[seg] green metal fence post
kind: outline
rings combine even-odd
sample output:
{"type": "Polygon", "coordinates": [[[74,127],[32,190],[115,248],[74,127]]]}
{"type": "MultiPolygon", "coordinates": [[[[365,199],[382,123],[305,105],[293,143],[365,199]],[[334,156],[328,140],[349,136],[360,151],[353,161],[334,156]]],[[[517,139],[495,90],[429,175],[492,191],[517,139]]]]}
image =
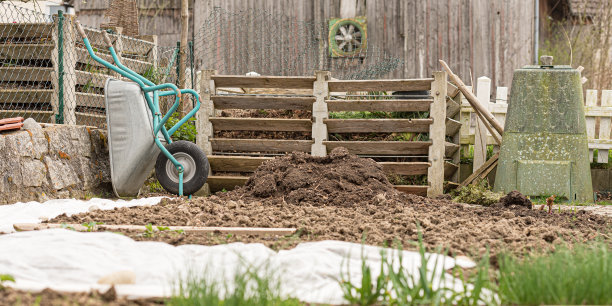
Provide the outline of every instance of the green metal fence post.
{"type": "Polygon", "coordinates": [[[179,86],[181,78],[180,67],[181,58],[180,51],[180,42],[177,42],[177,46],[176,48],[178,52],[176,53],[178,54],[177,59],[176,74],[177,76],[175,84],[177,86],[179,86]]]}
{"type": "Polygon", "coordinates": [[[63,40],[64,40],[63,33],[63,26],[64,20],[63,11],[59,9],[58,14],[58,70],[58,114],[56,114],[55,120],[57,124],[64,124],[64,93],[63,89],[64,85],[64,63],[63,58],[64,54],[63,45],[64,45],[63,40]]]}

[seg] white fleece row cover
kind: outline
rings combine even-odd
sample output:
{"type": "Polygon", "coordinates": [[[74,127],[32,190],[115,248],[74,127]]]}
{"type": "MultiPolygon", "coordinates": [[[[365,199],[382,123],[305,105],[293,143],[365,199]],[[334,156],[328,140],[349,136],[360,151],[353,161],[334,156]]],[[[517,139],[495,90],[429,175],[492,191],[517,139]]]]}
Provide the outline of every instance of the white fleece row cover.
{"type": "Polygon", "coordinates": [[[13,228],[13,224],[18,223],[39,223],[44,220],[53,218],[65,213],[69,216],[75,214],[86,212],[94,209],[111,210],[117,207],[126,207],[152,205],[158,204],[163,197],[152,197],[150,198],[143,198],[126,201],[121,199],[115,201],[106,199],[94,198],[87,201],[72,199],[64,199],[52,200],[42,203],[33,201],[25,203],[22,202],[9,205],[0,205],[0,233],[7,233],[16,232],[13,228]]]}

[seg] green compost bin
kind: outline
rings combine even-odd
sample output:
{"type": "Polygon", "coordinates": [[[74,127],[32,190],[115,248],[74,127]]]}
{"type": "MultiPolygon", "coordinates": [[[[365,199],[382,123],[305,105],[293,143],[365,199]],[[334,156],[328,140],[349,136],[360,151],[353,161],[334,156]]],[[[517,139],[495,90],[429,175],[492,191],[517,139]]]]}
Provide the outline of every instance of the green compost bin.
{"type": "Polygon", "coordinates": [[[570,201],[587,202],[594,202],[589,160],[582,89],[580,73],[569,66],[540,65],[542,66],[526,66],[514,72],[511,92],[496,176],[494,190],[504,192],[515,190],[530,196],[547,196],[554,195],[565,198],[570,201]]]}

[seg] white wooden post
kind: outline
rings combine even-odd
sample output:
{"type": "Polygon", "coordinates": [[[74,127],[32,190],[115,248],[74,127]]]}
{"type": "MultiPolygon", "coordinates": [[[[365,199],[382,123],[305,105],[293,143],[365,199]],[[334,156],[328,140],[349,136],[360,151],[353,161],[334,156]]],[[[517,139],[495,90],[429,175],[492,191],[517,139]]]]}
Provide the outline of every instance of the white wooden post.
{"type": "MultiPolygon", "coordinates": [[[[599,139],[606,140],[610,140],[611,124],[611,118],[602,116],[600,117],[599,134],[599,139]]],[[[612,107],[612,90],[603,90],[601,98],[601,107],[612,107]]],[[[605,149],[598,149],[598,156],[597,163],[608,163],[609,150],[605,149]]]]}
{"type": "MultiPolygon", "coordinates": [[[[595,121],[596,117],[588,116],[586,118],[586,123],[587,137],[589,141],[595,139],[595,121]]],[[[586,107],[595,107],[597,103],[597,90],[586,90],[586,107]]],[[[593,160],[593,149],[589,147],[589,161],[592,162],[593,160]]]]}
{"type": "Polygon", "coordinates": [[[64,124],[77,124],[75,111],[76,107],[76,67],[77,57],[75,44],[76,40],[75,26],[74,24],[75,16],[66,14],[65,13],[63,23],[63,58],[63,76],[59,76],[59,33],[58,28],[59,24],[57,15],[54,16],[53,34],[54,48],[52,54],[52,61],[54,69],[52,77],[52,85],[54,89],[51,103],[55,115],[59,114],[59,77],[63,77],[63,112],[64,124]]]}
{"type": "Polygon", "coordinates": [[[431,165],[428,169],[428,174],[427,178],[429,186],[427,192],[427,197],[434,197],[443,194],[444,174],[445,141],[446,127],[446,107],[447,85],[447,76],[446,72],[434,72],[434,81],[432,82],[431,93],[434,100],[431,105],[430,116],[434,121],[430,126],[429,136],[432,143],[429,149],[428,161],[431,165]]]}
{"type": "Polygon", "coordinates": [[[322,142],[328,140],[328,136],[327,127],[323,120],[328,118],[328,108],[325,100],[327,99],[329,94],[328,81],[330,77],[330,72],[326,71],[315,71],[316,79],[314,83],[313,93],[316,99],[313,105],[312,118],[312,138],[314,142],[311,147],[311,156],[327,156],[326,147],[322,142]]]}
{"type": "MultiPolygon", "coordinates": [[[[474,152],[473,167],[474,171],[478,169],[486,162],[487,146],[487,129],[482,121],[478,117],[477,120],[475,134],[474,152]]],[[[491,80],[485,76],[478,78],[477,83],[477,97],[479,101],[484,107],[489,108],[489,104],[491,88],[491,80]]]]}

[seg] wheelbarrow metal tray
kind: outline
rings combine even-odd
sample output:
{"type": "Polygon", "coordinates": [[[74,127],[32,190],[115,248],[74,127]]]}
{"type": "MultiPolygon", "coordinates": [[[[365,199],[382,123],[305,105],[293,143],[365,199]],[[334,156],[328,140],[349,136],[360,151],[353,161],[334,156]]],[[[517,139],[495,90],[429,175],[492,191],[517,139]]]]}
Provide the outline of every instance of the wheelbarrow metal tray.
{"type": "MultiPolygon", "coordinates": [[[[119,197],[130,197],[137,196],[141,188],[153,169],[160,150],[155,143],[153,137],[152,115],[140,86],[132,82],[127,82],[109,78],[105,85],[105,99],[107,116],[108,144],[110,159],[111,180],[114,192],[119,197]]],[[[165,143],[163,138],[159,132],[158,137],[165,143]]]]}

